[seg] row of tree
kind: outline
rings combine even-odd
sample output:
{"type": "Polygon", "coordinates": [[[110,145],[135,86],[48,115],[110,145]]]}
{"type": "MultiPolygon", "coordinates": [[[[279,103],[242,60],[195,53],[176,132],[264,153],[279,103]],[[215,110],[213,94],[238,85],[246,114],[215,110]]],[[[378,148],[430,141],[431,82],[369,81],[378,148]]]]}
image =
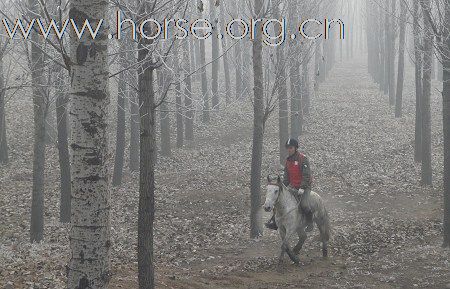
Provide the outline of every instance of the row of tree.
{"type": "MultiPolygon", "coordinates": [[[[309,114],[313,92],[326,78],[334,64],[338,44],[336,34],[328,40],[294,40],[274,48],[264,46],[261,34],[253,41],[211,37],[207,42],[190,38],[179,42],[172,34],[167,41],[139,38],[135,41],[129,38],[116,43],[108,39],[110,34],[115,34],[104,24],[95,40],[85,33],[80,40],[72,31],[69,38],[59,39],[55,37],[44,39],[35,26],[29,42],[0,36],[0,164],[6,164],[11,160],[8,156],[6,111],[8,101],[20,93],[32,93],[34,122],[32,201],[30,219],[30,242],[41,242],[44,236],[44,180],[46,145],[57,143],[60,169],[60,221],[71,222],[68,288],[107,288],[110,275],[110,182],[115,187],[121,185],[125,162],[125,149],[128,145],[128,170],[139,174],[138,259],[140,288],[154,288],[153,249],[154,196],[155,188],[155,167],[158,153],[168,157],[172,151],[172,132],[176,135],[176,147],[180,148],[194,140],[195,126],[200,122],[208,124],[223,107],[246,101],[253,103],[254,119],[251,183],[251,237],[261,237],[260,198],[262,147],[265,123],[277,106],[280,130],[280,161],[283,157],[284,141],[290,136],[298,137],[302,134],[305,117],[309,114]],[[112,181],[108,167],[108,127],[112,118],[116,123],[116,137],[112,181]],[[117,86],[117,113],[115,118],[110,115],[111,91],[117,86]]],[[[124,17],[134,19],[158,18],[208,18],[221,27],[228,21],[250,15],[254,18],[276,18],[287,16],[291,31],[298,31],[297,24],[306,17],[337,18],[341,5],[348,5],[348,1],[314,0],[265,1],[256,0],[250,5],[243,1],[179,1],[59,0],[52,2],[37,0],[12,0],[0,3],[0,12],[10,23],[14,22],[12,15],[24,15],[24,21],[39,18],[49,21],[54,18],[60,26],[68,16],[81,28],[87,19],[95,28],[102,19],[109,23],[113,22],[110,11],[118,8],[124,17]]],[[[355,41],[344,42],[349,57],[353,52],[355,41]]],[[[147,25],[144,32],[152,36],[154,27],[147,25]]],[[[334,22],[332,31],[339,31],[339,22],[334,22]]],[[[243,27],[233,26],[237,35],[243,27]]],[[[312,26],[306,28],[311,32],[317,28],[312,26]]],[[[281,28],[274,25],[273,32],[281,28]]],[[[341,42],[341,59],[344,50],[341,42]]]]}
{"type": "Polygon", "coordinates": [[[415,139],[414,143],[415,151],[414,157],[416,162],[421,163],[421,185],[432,186],[431,110],[431,99],[432,79],[437,77],[443,84],[442,96],[443,100],[444,163],[444,247],[450,246],[450,104],[449,69],[450,44],[449,40],[450,32],[450,1],[446,0],[433,1],[429,0],[387,0],[383,2],[371,0],[366,0],[366,26],[368,50],[368,70],[374,81],[379,84],[380,90],[389,95],[389,104],[395,107],[395,117],[401,117],[405,68],[405,51],[407,47],[407,39],[412,39],[411,58],[414,66],[416,107],[415,114],[415,139]],[[395,65],[397,59],[397,77],[395,73],[395,65]],[[407,30],[410,26],[410,37],[408,37],[407,30]]]}

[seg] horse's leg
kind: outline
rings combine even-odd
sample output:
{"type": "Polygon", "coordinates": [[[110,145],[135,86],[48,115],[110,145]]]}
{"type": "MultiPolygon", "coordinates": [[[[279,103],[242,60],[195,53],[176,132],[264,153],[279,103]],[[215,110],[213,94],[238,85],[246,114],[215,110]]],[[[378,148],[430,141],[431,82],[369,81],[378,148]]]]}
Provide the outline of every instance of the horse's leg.
{"type": "Polygon", "coordinates": [[[297,255],[299,254],[300,250],[301,250],[304,243],[307,238],[307,234],[305,233],[304,228],[300,228],[297,232],[299,239],[298,243],[296,245],[293,249],[294,254],[297,255]]]}
{"type": "Polygon", "coordinates": [[[328,257],[328,246],[327,242],[328,243],[327,241],[323,241],[322,244],[322,251],[323,257],[326,257],[324,258],[328,257]]]}
{"type": "Polygon", "coordinates": [[[322,244],[322,251],[323,257],[327,257],[328,255],[328,243],[330,236],[330,229],[329,218],[328,213],[324,209],[321,214],[317,217],[315,221],[319,229],[320,233],[320,237],[322,244]]]}
{"type": "Polygon", "coordinates": [[[285,252],[285,247],[284,247],[286,236],[286,231],[284,227],[282,226],[279,227],[279,232],[281,239],[282,243],[281,250],[278,262],[278,267],[280,268],[283,263],[284,256],[285,252]]]}
{"type": "Polygon", "coordinates": [[[292,236],[295,231],[291,229],[289,229],[288,231],[287,229],[286,235],[285,242],[284,240],[283,246],[290,259],[296,264],[298,265],[300,261],[298,256],[296,256],[289,246],[289,245],[288,241],[290,236],[292,236]]]}
{"type": "Polygon", "coordinates": [[[293,262],[298,265],[300,261],[299,257],[295,254],[294,253],[289,247],[289,246],[286,242],[285,246],[286,252],[292,261],[293,262]]]}

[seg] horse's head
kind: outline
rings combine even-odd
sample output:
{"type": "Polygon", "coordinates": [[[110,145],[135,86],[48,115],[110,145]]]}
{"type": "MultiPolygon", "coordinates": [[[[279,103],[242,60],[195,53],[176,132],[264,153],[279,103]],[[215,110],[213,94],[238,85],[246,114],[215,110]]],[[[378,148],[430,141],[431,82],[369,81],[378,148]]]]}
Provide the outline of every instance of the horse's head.
{"type": "Polygon", "coordinates": [[[278,199],[280,193],[282,189],[282,182],[280,177],[279,175],[274,177],[268,176],[267,179],[268,182],[265,202],[263,207],[266,212],[268,212],[272,211],[278,199]]]}

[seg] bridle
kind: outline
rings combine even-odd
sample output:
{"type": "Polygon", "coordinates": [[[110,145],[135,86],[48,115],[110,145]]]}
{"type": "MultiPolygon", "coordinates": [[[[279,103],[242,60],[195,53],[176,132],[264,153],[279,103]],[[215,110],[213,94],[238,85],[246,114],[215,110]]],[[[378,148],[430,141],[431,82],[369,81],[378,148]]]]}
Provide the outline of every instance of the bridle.
{"type": "Polygon", "coordinates": [[[277,203],[283,189],[282,186],[282,184],[278,182],[276,183],[270,182],[269,181],[267,185],[278,186],[278,190],[279,189],[277,197],[274,203],[274,205],[277,203]]]}
{"type": "MultiPolygon", "coordinates": [[[[277,198],[274,203],[274,206],[277,203],[282,191],[283,191],[283,184],[281,183],[274,183],[269,181],[267,185],[278,186],[279,190],[279,192],[277,198]]],[[[284,219],[288,214],[296,209],[298,209],[301,202],[301,200],[300,199],[297,203],[297,205],[295,207],[288,211],[280,217],[280,219],[284,219]]]]}

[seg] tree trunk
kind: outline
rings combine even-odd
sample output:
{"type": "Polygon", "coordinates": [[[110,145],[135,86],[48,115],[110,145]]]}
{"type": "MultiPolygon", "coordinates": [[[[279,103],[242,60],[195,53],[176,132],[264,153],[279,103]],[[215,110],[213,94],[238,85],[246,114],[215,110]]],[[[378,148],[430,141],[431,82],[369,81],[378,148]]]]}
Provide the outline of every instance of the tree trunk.
{"type": "MultiPolygon", "coordinates": [[[[424,52],[423,81],[422,86],[423,90],[422,99],[422,155],[421,178],[421,183],[424,185],[432,185],[431,147],[431,107],[430,103],[431,91],[431,65],[433,41],[433,34],[430,21],[428,21],[427,17],[424,17],[424,33],[423,40],[424,52]]],[[[421,3],[423,11],[430,11],[430,0],[421,0],[421,3]]]]}
{"type": "MultiPolygon", "coordinates": [[[[167,97],[162,103],[160,107],[160,114],[159,112],[160,117],[161,137],[161,154],[168,157],[171,156],[171,146],[170,123],[170,115],[167,101],[167,97]]],[[[160,88],[161,96],[159,97],[163,97],[163,93],[167,90],[167,87],[172,79],[163,67],[157,71],[158,83],[160,88]]]]}
{"type": "MultiPolygon", "coordinates": [[[[222,55],[223,60],[223,64],[225,81],[225,90],[226,104],[229,104],[231,100],[231,88],[230,71],[228,61],[228,54],[229,53],[225,52],[228,47],[227,46],[227,41],[226,37],[228,36],[223,36],[221,40],[223,57],[222,55]]],[[[224,11],[225,7],[224,6],[224,2],[223,0],[220,4],[220,22],[223,28],[225,26],[226,21],[225,23],[224,11]]]]}
{"type": "Polygon", "coordinates": [[[194,64],[189,56],[190,55],[194,54],[192,41],[183,41],[184,47],[184,63],[185,67],[184,70],[186,74],[184,81],[185,87],[185,107],[186,111],[185,124],[185,136],[187,141],[193,141],[194,137],[193,125],[194,121],[194,110],[192,98],[192,79],[191,75],[192,67],[194,64]]]}
{"type": "Polygon", "coordinates": [[[208,123],[210,120],[209,109],[209,98],[208,87],[208,83],[205,64],[206,63],[205,58],[205,45],[203,41],[201,41],[200,45],[201,65],[203,66],[201,69],[201,82],[203,101],[203,110],[202,119],[203,123],[208,123]]]}
{"type": "MultiPolygon", "coordinates": [[[[443,234],[443,247],[447,248],[450,247],[450,54],[448,48],[450,45],[450,38],[447,36],[443,42],[442,54],[443,64],[443,89],[442,93],[443,99],[443,117],[444,151],[444,173],[443,177],[444,183],[444,203],[443,234]]],[[[450,0],[445,0],[445,28],[447,32],[446,35],[448,35],[448,31],[450,31],[450,0]]]]}
{"type": "Polygon", "coordinates": [[[436,61],[434,50],[434,45],[432,48],[431,68],[431,78],[432,80],[436,80],[436,63],[435,59],[436,61]]]}
{"type": "Polygon", "coordinates": [[[303,60],[303,71],[302,88],[303,86],[302,93],[302,104],[303,110],[302,116],[308,116],[310,112],[310,88],[309,84],[310,80],[309,71],[309,57],[310,56],[306,55],[303,60]]]}
{"type": "Polygon", "coordinates": [[[176,125],[177,131],[176,129],[177,134],[176,143],[177,148],[183,147],[184,139],[184,128],[183,119],[184,111],[182,103],[181,81],[181,77],[177,77],[181,69],[179,62],[179,55],[180,51],[177,49],[173,58],[174,62],[174,73],[173,77],[176,83],[175,85],[176,103],[176,125]]]}
{"type": "MultiPolygon", "coordinates": [[[[301,128],[300,129],[301,121],[300,117],[301,113],[301,105],[300,107],[301,99],[301,74],[300,69],[301,65],[300,61],[301,57],[299,54],[299,48],[300,44],[290,40],[288,50],[289,48],[289,54],[291,58],[289,69],[290,95],[290,111],[291,129],[290,131],[291,137],[297,138],[300,134],[301,128]]],[[[289,9],[288,20],[289,23],[294,23],[295,16],[297,12],[297,8],[289,9]]]]}
{"type": "MultiPolygon", "coordinates": [[[[131,172],[135,172],[139,171],[139,156],[140,152],[139,143],[140,127],[139,104],[139,100],[137,94],[134,89],[130,88],[128,96],[129,100],[130,114],[130,133],[129,164],[129,168],[131,172]]],[[[136,74],[129,72],[129,80],[133,85],[137,86],[136,74]]],[[[130,63],[134,62],[136,58],[136,54],[134,51],[127,53],[128,59],[130,59],[130,63]]],[[[132,41],[130,45],[132,45],[133,49],[136,47],[132,41]]]]}
{"type": "MultiPolygon", "coordinates": [[[[234,53],[235,75],[235,87],[236,99],[240,99],[243,98],[243,71],[242,64],[243,66],[242,54],[241,41],[237,40],[233,40],[239,42],[235,44],[234,53]]],[[[235,0],[235,7],[236,15],[235,19],[239,18],[239,14],[238,12],[240,11],[238,3],[239,3],[239,0],[235,0]]],[[[234,35],[239,35],[239,30],[237,26],[238,25],[233,25],[233,31],[234,35]]]]}
{"type": "MultiPolygon", "coordinates": [[[[384,31],[384,64],[384,84],[383,91],[385,95],[388,95],[389,91],[389,80],[390,82],[389,73],[389,68],[390,64],[389,61],[391,61],[390,56],[390,19],[389,12],[390,2],[393,1],[397,1],[395,0],[386,0],[385,12],[384,31]]],[[[389,104],[391,100],[389,98],[389,104]]]]}
{"type": "Polygon", "coordinates": [[[379,10],[379,20],[380,18],[379,25],[379,45],[380,57],[380,61],[378,65],[379,75],[379,89],[380,91],[384,91],[385,85],[385,60],[386,56],[385,43],[386,41],[384,32],[385,30],[384,22],[382,21],[383,11],[382,7],[380,5],[379,10]]]}
{"type": "MultiPolygon", "coordinates": [[[[203,103],[202,108],[202,122],[205,123],[209,123],[210,119],[209,106],[209,100],[208,83],[206,67],[206,59],[205,44],[205,40],[197,40],[201,43],[199,43],[200,49],[200,65],[199,65],[201,68],[200,72],[201,76],[201,87],[203,103]]],[[[203,14],[201,11],[199,14],[199,18],[202,18],[203,14]]]]}
{"type": "MultiPolygon", "coordinates": [[[[0,55],[0,164],[7,164],[9,160],[8,157],[7,134],[6,136],[6,124],[5,101],[5,82],[3,72],[3,55],[0,55]]],[[[2,47],[2,42],[0,36],[0,47],[2,47]]]]}
{"type": "Polygon", "coordinates": [[[438,60],[437,63],[437,79],[439,82],[443,82],[443,65],[441,60],[438,60]]]}
{"type": "MultiPolygon", "coordinates": [[[[263,233],[261,221],[261,187],[261,175],[262,155],[264,131],[264,96],[263,85],[264,81],[262,57],[263,52],[262,41],[262,33],[257,33],[256,38],[253,42],[253,61],[254,83],[254,99],[253,103],[254,109],[253,136],[252,158],[251,169],[251,211],[250,218],[251,222],[250,231],[250,238],[256,238],[262,236],[263,233]]],[[[255,15],[260,16],[263,8],[262,0],[254,0],[255,15]]]]}
{"type": "Polygon", "coordinates": [[[419,25],[419,20],[421,16],[419,12],[419,0],[414,0],[413,7],[414,20],[413,21],[413,29],[415,64],[415,87],[416,97],[415,120],[415,150],[414,157],[416,162],[421,162],[422,160],[422,97],[422,58],[421,35],[421,29],[419,25]]]}
{"type": "MultiPolygon", "coordinates": [[[[246,76],[251,75],[252,71],[252,47],[251,41],[239,41],[241,46],[242,59],[242,91],[241,93],[242,99],[247,99],[251,94],[251,81],[246,81],[246,76]]],[[[241,17],[247,17],[244,15],[249,15],[251,11],[247,11],[248,6],[248,1],[237,1],[239,4],[239,9],[241,17]]]]}
{"type": "MultiPolygon", "coordinates": [[[[71,126],[71,137],[69,146],[71,151],[72,197],[71,207],[72,223],[70,234],[70,239],[71,256],[68,269],[68,289],[83,288],[101,289],[108,288],[110,276],[110,251],[111,247],[110,232],[110,199],[109,176],[107,163],[108,155],[108,114],[110,98],[108,87],[108,49],[107,24],[105,20],[96,39],[94,41],[86,34],[80,40],[71,32],[70,52],[72,62],[70,95],[71,103],[69,111],[71,126]]],[[[108,19],[108,3],[100,0],[70,0],[69,14],[79,28],[88,19],[96,28],[100,19],[108,19]]]]}
{"type": "Polygon", "coordinates": [[[314,80],[315,78],[314,89],[317,91],[319,88],[320,81],[320,77],[321,71],[320,72],[322,56],[321,47],[321,41],[320,39],[316,39],[315,42],[315,72],[314,70],[315,75],[314,80]]]}
{"type": "Polygon", "coordinates": [[[296,65],[291,65],[290,70],[289,76],[290,82],[290,114],[291,128],[290,132],[291,136],[297,138],[300,133],[299,123],[300,125],[299,117],[300,113],[299,112],[299,95],[300,95],[297,82],[296,81],[295,75],[299,73],[297,68],[297,62],[295,61],[296,65]]]}
{"type": "MultiPolygon", "coordinates": [[[[211,80],[212,102],[212,109],[217,110],[219,109],[218,81],[219,67],[220,62],[218,58],[219,56],[219,46],[218,39],[216,33],[213,33],[211,37],[212,43],[211,50],[212,48],[212,62],[211,66],[212,76],[211,80]]],[[[209,3],[210,13],[209,17],[212,22],[213,27],[218,28],[218,20],[216,14],[216,8],[215,4],[216,0],[210,0],[209,3]]],[[[215,29],[216,32],[220,29],[215,29]]]]}
{"type": "MultiPolygon", "coordinates": [[[[367,45],[368,49],[372,51],[373,55],[372,64],[372,71],[373,77],[375,81],[380,86],[382,82],[381,77],[380,60],[381,62],[381,45],[380,28],[379,19],[375,13],[372,13],[372,10],[375,10],[377,6],[372,3],[368,8],[368,14],[371,15],[371,22],[375,29],[375,33],[371,33],[371,31],[367,30],[367,45]]],[[[369,1],[368,4],[369,5],[369,1]]]]}
{"type": "Polygon", "coordinates": [[[322,47],[320,49],[321,53],[319,69],[320,73],[318,77],[319,83],[323,83],[325,81],[326,73],[326,48],[327,42],[322,40],[321,40],[319,45],[322,47]]]}
{"type": "MultiPolygon", "coordinates": [[[[279,126],[279,158],[280,164],[284,164],[285,157],[285,143],[289,136],[288,104],[287,94],[286,73],[286,66],[284,52],[284,45],[281,45],[276,48],[277,61],[276,68],[277,71],[276,76],[276,81],[278,97],[279,115],[278,114],[279,126]]],[[[280,16],[278,6],[274,6],[274,17],[277,18],[280,16]]],[[[281,30],[277,31],[280,32],[281,30]]]]}
{"type": "Polygon", "coordinates": [[[399,47],[398,68],[398,72],[397,83],[395,115],[396,118],[400,118],[402,115],[402,98],[404,78],[404,59],[406,28],[406,16],[407,11],[406,4],[404,0],[400,0],[400,4],[401,14],[399,21],[400,32],[399,41],[399,47]]]}
{"type": "Polygon", "coordinates": [[[67,111],[69,102],[66,94],[64,93],[63,88],[65,84],[64,80],[66,76],[59,66],[55,68],[58,86],[56,104],[57,127],[58,151],[60,171],[60,222],[65,223],[69,223],[71,219],[71,174],[69,158],[68,135],[68,116],[67,111]]]}
{"type": "MultiPolygon", "coordinates": [[[[122,182],[124,160],[125,146],[125,131],[126,127],[125,114],[125,101],[127,88],[126,79],[126,72],[121,72],[118,77],[118,83],[117,106],[117,116],[116,139],[115,156],[113,177],[112,184],[115,187],[120,186],[122,182]]],[[[124,53],[119,54],[121,65],[119,66],[123,69],[127,66],[126,57],[124,53]]],[[[126,46],[123,41],[121,44],[121,51],[126,51],[126,46]]]]}
{"type": "MultiPolygon", "coordinates": [[[[140,172],[139,195],[138,237],[138,276],[140,289],[153,289],[155,285],[154,278],[153,235],[153,228],[155,208],[154,203],[155,179],[154,173],[156,144],[155,143],[155,111],[153,83],[153,69],[147,60],[138,71],[138,77],[140,116],[141,121],[140,128],[140,172]]],[[[145,49],[152,41],[145,39],[140,39],[138,53],[138,62],[141,63],[146,59],[151,59],[151,50],[145,49]]],[[[145,9],[148,4],[141,4],[143,8],[140,15],[147,15],[149,9],[145,9]]],[[[151,35],[151,31],[147,31],[146,35],[151,35]]]]}
{"type": "MultiPolygon", "coordinates": [[[[34,117],[34,138],[33,161],[33,177],[32,200],[31,211],[30,242],[39,242],[43,239],[44,217],[44,179],[45,157],[45,114],[46,104],[44,87],[44,57],[39,47],[42,42],[41,37],[36,33],[31,34],[31,63],[30,67],[32,68],[31,75],[33,87],[32,90],[33,95],[34,117]]],[[[30,14],[30,18],[36,15],[39,11],[39,6],[37,0],[29,0],[30,14]]]]}
{"type": "Polygon", "coordinates": [[[391,2],[390,20],[389,35],[389,66],[388,70],[389,76],[388,75],[389,81],[389,104],[394,107],[395,104],[395,75],[395,41],[396,37],[395,32],[396,21],[395,23],[396,7],[396,0],[390,0],[391,2]]]}

